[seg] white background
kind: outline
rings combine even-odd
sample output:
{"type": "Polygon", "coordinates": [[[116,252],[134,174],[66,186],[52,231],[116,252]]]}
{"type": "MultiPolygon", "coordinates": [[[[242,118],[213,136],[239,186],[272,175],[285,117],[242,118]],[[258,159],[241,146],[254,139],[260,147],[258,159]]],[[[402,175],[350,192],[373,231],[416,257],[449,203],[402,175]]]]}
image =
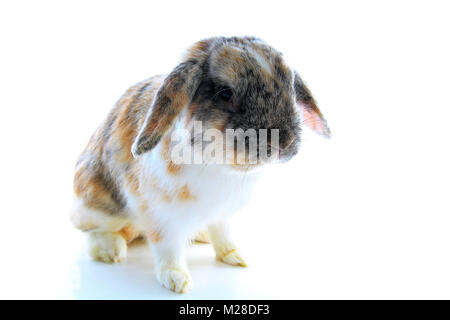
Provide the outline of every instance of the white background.
{"type": "Polygon", "coordinates": [[[0,5],[0,116],[1,161],[0,298],[224,298],[287,298],[291,299],[340,298],[450,298],[449,121],[450,29],[448,1],[438,1],[248,1],[184,1],[177,3],[166,1],[2,1],[0,5]],[[170,71],[188,45],[202,38],[219,35],[256,35],[284,53],[292,67],[298,70],[310,87],[331,127],[334,138],[325,140],[305,130],[301,153],[288,164],[269,170],[256,191],[252,201],[235,219],[235,236],[249,265],[247,269],[234,268],[215,262],[212,249],[206,245],[189,247],[188,262],[194,281],[194,291],[185,295],[177,295],[159,287],[153,275],[151,256],[144,244],[131,248],[128,261],[120,265],[106,265],[89,261],[84,251],[82,234],[71,227],[67,218],[72,198],[72,178],[75,161],[91,134],[127,87],[149,76],[170,71]]]}

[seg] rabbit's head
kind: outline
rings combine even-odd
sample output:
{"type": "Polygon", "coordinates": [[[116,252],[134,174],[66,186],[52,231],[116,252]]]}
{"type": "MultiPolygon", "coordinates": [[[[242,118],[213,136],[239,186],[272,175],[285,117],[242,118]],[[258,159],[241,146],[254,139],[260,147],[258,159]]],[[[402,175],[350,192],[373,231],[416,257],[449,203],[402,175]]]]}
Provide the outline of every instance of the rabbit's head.
{"type": "MultiPolygon", "coordinates": [[[[201,141],[208,141],[216,146],[216,153],[222,144],[225,153],[231,150],[232,157],[224,156],[236,168],[248,168],[251,162],[254,166],[274,160],[288,160],[299,151],[301,125],[305,124],[318,133],[326,137],[330,135],[328,127],[310,92],[296,71],[286,65],[280,53],[260,40],[249,37],[234,37],[232,38],[212,38],[198,42],[190,48],[180,64],[167,76],[157,93],[143,125],[133,145],[132,153],[136,156],[150,150],[156,146],[163,136],[170,132],[175,121],[194,134],[187,142],[192,146],[201,141]],[[196,128],[195,123],[201,123],[200,133],[196,128]],[[239,141],[243,142],[243,148],[239,147],[239,141]]],[[[199,150],[205,151],[207,143],[199,150]]]]}

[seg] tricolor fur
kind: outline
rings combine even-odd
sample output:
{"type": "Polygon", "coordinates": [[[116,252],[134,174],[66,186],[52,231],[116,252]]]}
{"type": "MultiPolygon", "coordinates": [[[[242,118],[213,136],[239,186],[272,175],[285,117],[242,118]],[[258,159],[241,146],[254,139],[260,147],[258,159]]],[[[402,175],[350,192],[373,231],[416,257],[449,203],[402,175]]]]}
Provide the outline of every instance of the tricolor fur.
{"type": "MultiPolygon", "coordinates": [[[[202,230],[207,230],[218,258],[228,264],[246,266],[228,235],[227,219],[250,199],[250,194],[259,174],[255,167],[267,167],[262,162],[256,165],[228,164],[174,164],[170,155],[173,148],[171,133],[178,128],[192,130],[193,121],[202,121],[204,128],[213,128],[223,133],[227,129],[280,129],[279,159],[288,160],[298,151],[302,121],[320,134],[329,136],[329,129],[310,92],[297,73],[286,65],[281,54],[260,40],[248,37],[237,38],[213,38],[201,41],[189,48],[181,63],[167,76],[155,76],[133,86],[121,97],[104,122],[94,134],[77,162],[74,181],[75,205],[71,218],[75,226],[89,234],[91,255],[96,259],[108,262],[117,262],[126,257],[126,244],[140,235],[146,237],[152,248],[157,278],[162,285],[177,292],[184,292],[192,285],[184,257],[184,246],[202,230]],[[227,89],[227,96],[220,98],[220,93],[227,89]]],[[[187,147],[194,148],[192,140],[187,139],[187,147]]],[[[202,239],[208,238],[204,233],[202,239]]]]}

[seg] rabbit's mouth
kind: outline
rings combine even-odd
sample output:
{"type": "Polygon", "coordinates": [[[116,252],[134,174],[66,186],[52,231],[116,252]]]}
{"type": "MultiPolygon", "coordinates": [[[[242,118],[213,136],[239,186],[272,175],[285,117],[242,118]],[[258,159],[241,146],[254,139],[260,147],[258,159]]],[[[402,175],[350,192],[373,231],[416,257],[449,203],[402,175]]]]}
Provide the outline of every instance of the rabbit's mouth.
{"type": "Polygon", "coordinates": [[[232,164],[231,167],[232,169],[240,172],[244,172],[246,173],[251,171],[255,171],[256,169],[261,167],[261,164],[232,164]]]}
{"type": "MultiPolygon", "coordinates": [[[[242,161],[240,162],[236,161],[229,164],[232,169],[243,172],[257,171],[259,169],[267,166],[268,165],[279,163],[283,163],[287,162],[293,158],[298,152],[297,146],[297,142],[288,148],[280,148],[272,146],[269,146],[269,150],[265,156],[260,156],[260,154],[257,154],[257,161],[242,161]]],[[[245,156],[243,154],[241,158],[249,159],[250,157],[248,153],[246,153],[245,156]]]]}

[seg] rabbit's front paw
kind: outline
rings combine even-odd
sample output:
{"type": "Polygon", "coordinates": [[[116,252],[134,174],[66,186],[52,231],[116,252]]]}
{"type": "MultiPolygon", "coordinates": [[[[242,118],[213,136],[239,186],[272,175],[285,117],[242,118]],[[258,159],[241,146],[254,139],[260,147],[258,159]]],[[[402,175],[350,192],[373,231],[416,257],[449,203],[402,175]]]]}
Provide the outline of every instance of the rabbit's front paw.
{"type": "Polygon", "coordinates": [[[192,282],[191,277],[188,270],[179,266],[171,266],[169,267],[161,268],[157,274],[158,280],[162,286],[168,289],[178,293],[183,293],[189,291],[192,287],[192,282]]]}
{"type": "Polygon", "coordinates": [[[90,232],[89,235],[89,252],[91,257],[95,260],[104,262],[109,263],[116,263],[121,261],[126,258],[127,250],[127,244],[125,239],[120,235],[115,233],[103,232],[90,232]]]}

